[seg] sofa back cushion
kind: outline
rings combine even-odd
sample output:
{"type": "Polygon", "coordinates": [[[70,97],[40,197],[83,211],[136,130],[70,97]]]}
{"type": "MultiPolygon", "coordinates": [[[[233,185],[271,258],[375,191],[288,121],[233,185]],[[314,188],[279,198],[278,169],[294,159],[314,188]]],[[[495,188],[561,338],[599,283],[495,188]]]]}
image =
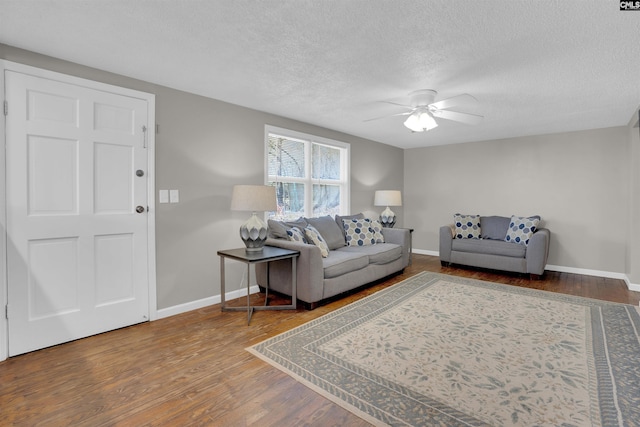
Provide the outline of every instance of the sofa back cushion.
{"type": "Polygon", "coordinates": [[[341,229],[331,216],[326,216],[315,218],[307,218],[306,221],[318,231],[326,243],[329,249],[332,250],[345,246],[345,238],[341,229]]]}
{"type": "Polygon", "coordinates": [[[291,229],[292,227],[296,227],[302,230],[308,225],[306,219],[301,217],[296,220],[290,221],[280,221],[269,219],[268,222],[269,236],[275,238],[288,239],[287,230],[291,229]]]}
{"type": "Polygon", "coordinates": [[[482,239],[499,240],[504,241],[509,227],[511,217],[495,216],[482,216],[480,219],[481,231],[481,235],[482,239]]]}

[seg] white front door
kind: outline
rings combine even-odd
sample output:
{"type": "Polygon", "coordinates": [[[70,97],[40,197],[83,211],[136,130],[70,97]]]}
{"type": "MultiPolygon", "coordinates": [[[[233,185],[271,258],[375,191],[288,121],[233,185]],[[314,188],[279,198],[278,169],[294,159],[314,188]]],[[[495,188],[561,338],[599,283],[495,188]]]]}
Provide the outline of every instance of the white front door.
{"type": "Polygon", "coordinates": [[[15,355],[145,321],[149,319],[149,293],[147,231],[147,155],[146,151],[147,101],[88,87],[5,70],[6,97],[9,109],[6,124],[6,170],[8,313],[9,356],[15,355]]]}

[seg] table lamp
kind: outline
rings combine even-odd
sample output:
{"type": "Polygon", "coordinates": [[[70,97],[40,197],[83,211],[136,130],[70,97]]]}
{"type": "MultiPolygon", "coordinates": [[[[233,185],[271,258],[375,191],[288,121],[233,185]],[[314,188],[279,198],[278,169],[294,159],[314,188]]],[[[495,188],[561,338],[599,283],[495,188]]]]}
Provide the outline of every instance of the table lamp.
{"type": "Polygon", "coordinates": [[[231,211],[252,211],[252,216],[240,228],[240,234],[241,238],[245,244],[247,252],[258,252],[262,250],[267,238],[268,230],[267,224],[255,214],[256,212],[263,211],[275,211],[277,207],[275,187],[271,186],[257,185],[234,185],[233,190],[231,204],[231,211]]]}
{"type": "Polygon", "coordinates": [[[379,191],[375,191],[374,202],[374,206],[386,206],[386,209],[381,213],[380,218],[381,226],[391,228],[396,224],[396,217],[394,212],[390,208],[390,206],[402,206],[402,202],[401,191],[395,190],[383,190],[379,191]]]}

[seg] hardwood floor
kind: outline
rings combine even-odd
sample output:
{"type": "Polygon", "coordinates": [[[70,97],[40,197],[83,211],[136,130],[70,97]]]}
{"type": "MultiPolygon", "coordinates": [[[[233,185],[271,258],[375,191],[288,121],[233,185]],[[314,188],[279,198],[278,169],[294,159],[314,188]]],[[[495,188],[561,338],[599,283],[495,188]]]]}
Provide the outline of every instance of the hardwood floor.
{"type": "Polygon", "coordinates": [[[310,311],[265,311],[255,313],[250,326],[246,326],[246,314],[234,312],[221,313],[217,305],[148,323],[137,325],[0,361],[0,425],[37,426],[93,426],[191,425],[234,426],[365,426],[369,424],[245,351],[246,347],[290,329],[423,271],[431,271],[611,301],[639,305],[640,293],[628,291],[624,281],[565,273],[547,272],[541,281],[531,281],[525,276],[451,267],[441,268],[438,257],[414,255],[412,264],[402,274],[310,311]]]}

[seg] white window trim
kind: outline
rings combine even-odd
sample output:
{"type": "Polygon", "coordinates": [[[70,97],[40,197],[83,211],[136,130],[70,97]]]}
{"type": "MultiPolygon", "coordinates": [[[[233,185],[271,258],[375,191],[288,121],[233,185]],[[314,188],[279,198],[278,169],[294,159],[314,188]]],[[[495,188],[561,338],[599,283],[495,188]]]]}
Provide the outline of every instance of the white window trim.
{"type": "MultiPolygon", "coordinates": [[[[265,124],[264,141],[264,182],[266,186],[269,182],[268,167],[268,148],[269,134],[275,134],[294,139],[309,141],[313,143],[339,148],[345,150],[345,155],[341,157],[340,171],[341,171],[340,185],[345,187],[345,191],[341,191],[340,197],[341,215],[346,215],[350,213],[350,144],[344,142],[296,131],[265,124]]],[[[337,181],[333,180],[314,179],[309,176],[302,178],[288,178],[286,182],[294,182],[318,184],[326,184],[335,185],[337,181]]],[[[305,207],[312,206],[312,192],[306,192],[305,207]]],[[[305,161],[310,161],[311,156],[305,152],[305,161]]],[[[307,176],[311,173],[311,168],[307,166],[306,171],[307,176]]],[[[311,149],[309,144],[306,149],[311,149]]]]}

